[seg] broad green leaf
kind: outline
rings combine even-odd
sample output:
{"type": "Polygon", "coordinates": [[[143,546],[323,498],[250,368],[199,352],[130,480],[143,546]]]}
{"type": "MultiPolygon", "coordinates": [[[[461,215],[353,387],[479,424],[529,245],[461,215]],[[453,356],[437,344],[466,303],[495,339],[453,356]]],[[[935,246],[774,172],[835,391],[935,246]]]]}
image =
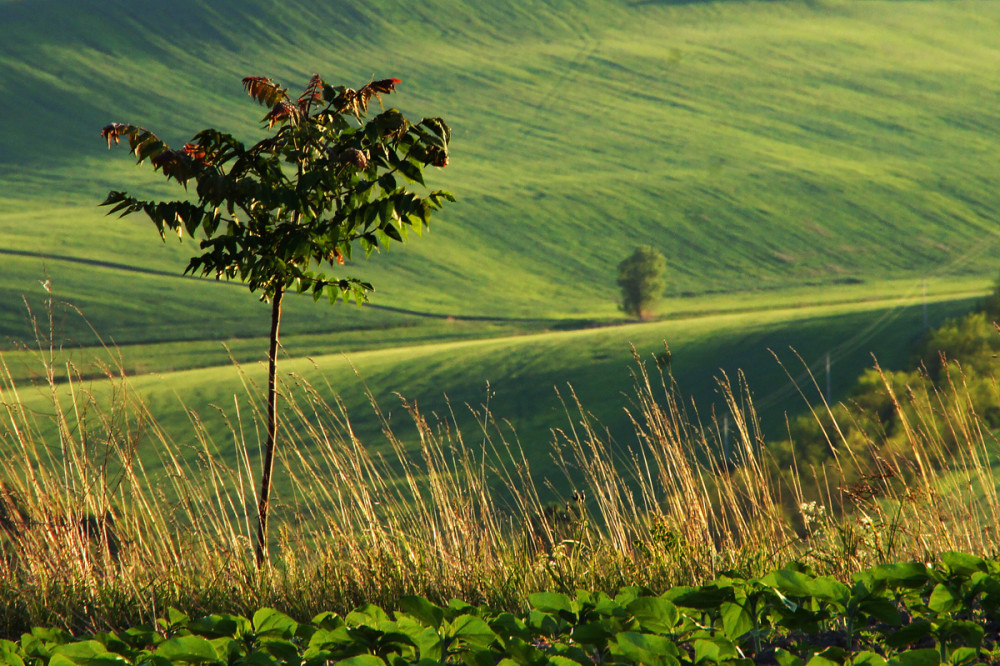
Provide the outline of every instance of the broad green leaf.
{"type": "Polygon", "coordinates": [[[956,666],[964,664],[973,663],[979,658],[979,652],[976,648],[968,647],[962,647],[954,650],[949,656],[949,664],[956,666]]]}
{"type": "Polygon", "coordinates": [[[734,600],[734,593],[731,587],[720,588],[712,586],[707,586],[699,588],[681,587],[672,589],[662,596],[678,606],[699,609],[715,609],[725,602],[734,600]]]}
{"type": "Polygon", "coordinates": [[[95,640],[86,640],[57,646],[52,651],[52,658],[49,663],[57,666],[61,663],[88,666],[92,664],[96,666],[109,666],[113,664],[122,665],[127,663],[123,657],[109,652],[103,644],[95,640]],[[99,659],[100,665],[96,664],[99,659]]]}
{"type": "Polygon", "coordinates": [[[573,628],[572,633],[572,638],[574,642],[594,646],[598,648],[603,648],[615,633],[608,625],[612,623],[605,621],[596,621],[578,625],[573,628]]]}
{"type": "Polygon", "coordinates": [[[850,598],[850,589],[838,581],[827,577],[813,577],[798,571],[786,568],[769,573],[760,581],[766,585],[777,588],[784,594],[795,597],[814,597],[835,602],[844,606],[850,598]]]}
{"type": "Polygon", "coordinates": [[[951,572],[964,575],[970,575],[978,571],[984,572],[988,570],[988,566],[985,560],[976,556],[959,552],[950,551],[946,552],[941,555],[941,561],[951,572]]]}
{"type": "Polygon", "coordinates": [[[14,642],[8,640],[0,639],[0,663],[7,664],[10,666],[24,666],[23,653],[14,642]]]}
{"type": "Polygon", "coordinates": [[[379,206],[379,211],[380,227],[385,228],[386,226],[390,226],[394,218],[393,214],[394,212],[394,206],[392,200],[388,198],[382,200],[379,206]]]}
{"type": "Polygon", "coordinates": [[[216,653],[219,655],[221,660],[225,662],[230,662],[243,657],[248,653],[249,649],[247,641],[242,638],[236,638],[225,636],[208,639],[216,653]]]}
{"type": "Polygon", "coordinates": [[[365,604],[349,613],[345,618],[346,623],[351,626],[367,625],[373,627],[383,626],[391,621],[387,613],[381,608],[373,604],[365,604]]]}
{"type": "Polygon", "coordinates": [[[628,612],[634,616],[644,630],[656,633],[669,633],[676,627],[681,613],[674,604],[666,599],[659,597],[640,597],[627,605],[628,612]]]}
{"type": "Polygon", "coordinates": [[[888,661],[889,666],[937,666],[941,663],[939,652],[935,649],[920,649],[918,650],[912,650],[900,653],[888,661]]]}
{"type": "Polygon", "coordinates": [[[453,598],[448,601],[447,607],[448,617],[452,618],[462,614],[481,615],[481,611],[467,602],[460,599],[453,598]]]}
{"type": "Polygon", "coordinates": [[[584,666],[583,662],[576,661],[566,657],[558,655],[554,655],[548,658],[548,663],[554,666],[584,666]]]}
{"type": "Polygon", "coordinates": [[[48,643],[53,643],[60,644],[72,642],[74,638],[68,633],[59,629],[47,627],[35,627],[31,629],[31,636],[41,641],[48,643]]]}
{"type": "Polygon", "coordinates": [[[810,658],[808,662],[806,662],[806,666],[841,666],[842,662],[830,659],[829,657],[819,654],[817,654],[810,658]]]}
{"type": "MultiPolygon", "coordinates": [[[[241,666],[285,666],[275,657],[265,652],[259,651],[254,651],[246,657],[240,659],[236,662],[241,666]]],[[[328,660],[324,657],[322,659],[316,658],[316,664],[310,664],[310,666],[327,666],[328,660]]]]}
{"type": "MultiPolygon", "coordinates": [[[[848,658],[848,651],[842,648],[834,646],[830,646],[813,656],[808,663],[812,663],[816,660],[825,660],[825,663],[842,664],[848,658]]],[[[817,664],[824,663],[824,662],[821,661],[817,664]]]]}
{"type": "Polygon", "coordinates": [[[526,640],[530,639],[530,633],[526,625],[523,621],[512,614],[504,612],[489,621],[490,626],[501,636],[505,638],[510,637],[520,638],[526,640]]]}
{"type": "Polygon", "coordinates": [[[923,620],[916,620],[889,635],[886,639],[886,643],[892,647],[900,647],[912,644],[921,640],[930,635],[932,628],[930,622],[923,620]]]}
{"type": "Polygon", "coordinates": [[[887,663],[884,657],[870,651],[863,651],[854,655],[849,663],[855,666],[885,666],[887,663]]]}
{"type": "Polygon", "coordinates": [[[390,174],[385,174],[380,176],[378,180],[379,186],[384,190],[388,192],[395,190],[397,186],[395,178],[390,174]]]}
{"type": "Polygon", "coordinates": [[[894,563],[876,566],[869,572],[874,580],[883,580],[892,585],[898,585],[906,587],[918,587],[933,579],[925,564],[919,563],[894,563]]]}
{"type": "Polygon", "coordinates": [[[675,643],[664,637],[633,632],[623,632],[617,634],[609,646],[612,655],[618,658],[630,659],[636,663],[648,666],[674,666],[680,663],[677,657],[681,653],[675,643]]]}
{"type": "Polygon", "coordinates": [[[881,597],[872,597],[865,600],[859,604],[859,609],[863,612],[881,621],[894,626],[899,625],[901,621],[901,615],[896,603],[889,599],[881,597]]]}
{"type": "Polygon", "coordinates": [[[299,652],[297,645],[289,640],[280,639],[271,637],[258,638],[258,650],[274,656],[279,662],[286,663],[293,663],[297,660],[299,652]]]}
{"type": "Polygon", "coordinates": [[[188,629],[193,633],[209,637],[219,637],[223,636],[238,637],[248,633],[252,630],[251,622],[246,618],[239,616],[227,614],[217,614],[191,620],[188,625],[188,629]]]}
{"type": "Polygon", "coordinates": [[[966,646],[975,647],[977,648],[981,646],[985,633],[985,629],[981,623],[965,620],[948,620],[941,623],[938,633],[960,637],[964,641],[966,646]]]}
{"type": "Polygon", "coordinates": [[[174,628],[187,625],[191,618],[186,614],[173,607],[169,607],[167,610],[167,616],[166,620],[171,628],[174,628]]]}
{"type": "Polygon", "coordinates": [[[389,222],[379,229],[390,239],[398,242],[402,242],[403,238],[401,234],[397,228],[389,222]]]}
{"type": "Polygon", "coordinates": [[[511,638],[505,642],[505,652],[509,657],[517,663],[524,664],[534,664],[544,659],[541,652],[531,644],[519,638],[511,638]]]}
{"type": "MultiPolygon", "coordinates": [[[[428,626],[412,616],[398,611],[396,622],[398,633],[406,636],[409,641],[415,646],[421,659],[441,660],[444,656],[444,638],[438,629],[428,626]]],[[[391,635],[383,636],[383,640],[391,635]]]]}
{"type": "Polygon", "coordinates": [[[323,612],[316,615],[311,619],[311,623],[320,628],[331,630],[345,626],[344,620],[337,614],[332,612],[323,612]]]}
{"type": "Polygon", "coordinates": [[[847,586],[833,578],[825,576],[815,578],[812,583],[812,596],[835,603],[842,608],[847,606],[851,597],[851,590],[847,586]]]}
{"type": "Polygon", "coordinates": [[[775,658],[779,666],[804,666],[805,663],[802,659],[783,648],[777,648],[775,652],[775,658]]]}
{"type": "Polygon", "coordinates": [[[270,608],[264,608],[257,611],[254,615],[252,621],[254,632],[259,635],[267,635],[285,637],[290,637],[294,634],[298,627],[298,623],[285,614],[270,608]]]}
{"type": "Polygon", "coordinates": [[[528,599],[531,606],[541,611],[548,613],[555,613],[560,611],[564,611],[568,613],[573,613],[572,603],[568,596],[562,593],[550,592],[542,592],[529,595],[528,599]]]}
{"type": "MultiPolygon", "coordinates": [[[[614,600],[615,603],[622,607],[626,607],[630,603],[636,599],[646,596],[652,596],[648,590],[634,586],[623,588],[619,591],[614,600]]],[[[678,587],[671,588],[671,592],[681,590],[691,591],[695,588],[685,587],[678,586],[678,587]]]]}
{"type": "Polygon", "coordinates": [[[174,638],[165,641],[155,648],[155,655],[174,661],[194,664],[214,661],[220,658],[212,644],[204,637],[192,635],[174,638]]]}
{"type": "Polygon", "coordinates": [[[694,658],[695,664],[703,663],[710,664],[715,664],[736,658],[738,654],[737,650],[734,644],[728,640],[720,637],[706,639],[695,639],[692,644],[695,656],[694,658]]]}
{"type": "Polygon", "coordinates": [[[436,629],[440,627],[444,619],[444,611],[439,607],[431,603],[425,598],[417,596],[406,596],[399,600],[399,608],[428,626],[436,629]]]}
{"type": "Polygon", "coordinates": [[[461,615],[452,622],[447,633],[448,637],[471,647],[489,647],[498,637],[486,622],[480,618],[470,615],[461,615]]]}
{"type": "Polygon", "coordinates": [[[725,636],[731,640],[738,640],[740,637],[754,629],[754,624],[753,619],[748,611],[741,605],[734,602],[725,602],[720,607],[720,612],[723,623],[723,629],[725,636]]]}
{"type": "Polygon", "coordinates": [[[417,166],[407,160],[401,160],[397,166],[400,172],[408,179],[419,183],[423,185],[424,181],[421,169],[417,166]]]}
{"type": "MultiPolygon", "coordinates": [[[[351,635],[343,621],[337,618],[342,623],[338,626],[333,626],[329,628],[322,627],[316,630],[310,638],[308,645],[318,647],[329,647],[348,644],[351,642],[351,635]]],[[[324,622],[328,627],[334,623],[324,622]]]]}
{"type": "Polygon", "coordinates": [[[947,586],[942,583],[936,585],[931,594],[928,603],[928,608],[937,613],[945,613],[950,611],[959,606],[961,602],[947,586]]]}
{"type": "Polygon", "coordinates": [[[529,612],[526,623],[529,628],[546,636],[556,636],[559,632],[559,621],[553,615],[534,609],[529,612]]]}
{"type": "Polygon", "coordinates": [[[346,659],[335,662],[335,666],[385,666],[386,662],[382,659],[373,655],[357,655],[346,659]]]}

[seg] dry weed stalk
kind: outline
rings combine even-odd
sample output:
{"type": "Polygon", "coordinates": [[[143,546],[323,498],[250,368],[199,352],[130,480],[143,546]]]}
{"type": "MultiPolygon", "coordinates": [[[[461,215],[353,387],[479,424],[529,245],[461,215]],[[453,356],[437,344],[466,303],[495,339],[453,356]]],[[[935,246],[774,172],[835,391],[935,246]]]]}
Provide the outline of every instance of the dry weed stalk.
{"type": "Polygon", "coordinates": [[[462,432],[454,415],[429,422],[416,404],[402,402],[417,430],[413,442],[398,438],[373,399],[372,408],[384,431],[383,455],[357,439],[343,404],[301,377],[288,376],[280,389],[289,407],[279,427],[290,446],[276,461],[283,484],[277,496],[273,565],[261,572],[254,567],[253,540],[259,421],[264,415],[249,377],[246,396],[224,411],[232,441],[216,442],[196,412],[190,412],[190,431],[180,443],[158,424],[119,368],[108,366],[112,402],[99,401],[68,365],[66,383],[48,366],[42,387],[17,387],[0,357],[0,601],[0,622],[13,633],[35,623],[93,630],[151,619],[171,604],[192,611],[248,612],[267,604],[301,616],[369,601],[390,606],[403,594],[420,594],[443,602],[452,597],[516,608],[530,591],[643,585],[658,588],[708,580],[724,571],[753,575],[796,558],[841,577],[886,558],[923,559],[950,548],[995,555],[999,508],[991,466],[997,444],[957,382],[940,392],[915,391],[892,397],[907,418],[904,448],[870,440],[860,449],[836,424],[825,433],[838,454],[822,467],[778,469],[769,453],[741,376],[735,391],[725,378],[721,386],[736,440],[726,443],[717,422],[704,426],[669,376],[658,380],[638,361],[631,414],[637,445],[624,448],[603,431],[569,390],[566,428],[554,431],[552,460],[575,492],[570,496],[540,485],[530,458],[510,432],[486,407],[476,411],[477,432],[462,432]]]}

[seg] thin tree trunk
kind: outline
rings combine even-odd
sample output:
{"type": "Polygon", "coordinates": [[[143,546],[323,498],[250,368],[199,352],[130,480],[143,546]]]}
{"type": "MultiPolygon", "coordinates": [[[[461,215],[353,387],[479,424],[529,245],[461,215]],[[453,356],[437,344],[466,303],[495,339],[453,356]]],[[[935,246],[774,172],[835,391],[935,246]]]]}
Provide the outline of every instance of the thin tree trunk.
{"type": "Polygon", "coordinates": [[[272,302],[271,326],[269,343],[268,390],[267,405],[268,409],[266,429],[267,437],[258,508],[258,529],[256,551],[256,562],[258,570],[263,568],[267,554],[267,524],[270,490],[274,461],[274,453],[276,441],[276,374],[278,343],[283,288],[280,284],[276,289],[272,302]]]}

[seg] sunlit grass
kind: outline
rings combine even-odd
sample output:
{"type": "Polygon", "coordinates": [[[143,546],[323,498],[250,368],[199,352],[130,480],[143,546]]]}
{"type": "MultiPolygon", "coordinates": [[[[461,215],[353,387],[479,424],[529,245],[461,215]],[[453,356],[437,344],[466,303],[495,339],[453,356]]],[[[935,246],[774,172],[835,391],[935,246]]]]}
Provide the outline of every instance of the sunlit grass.
{"type": "Polygon", "coordinates": [[[964,400],[961,385],[932,395],[896,395],[914,415],[904,446],[841,447],[835,426],[827,433],[837,455],[821,467],[778,469],[770,457],[752,400],[738,376],[720,385],[725,405],[714,414],[698,413],[670,377],[638,357],[633,362],[632,443],[613,442],[571,389],[560,391],[565,409],[549,444],[523,441],[491,407],[475,408],[476,424],[462,428],[452,412],[430,414],[408,401],[394,418],[373,399],[370,407],[383,428],[377,440],[360,440],[342,404],[328,400],[329,389],[290,374],[283,383],[281,433],[271,566],[258,573],[252,553],[260,433],[259,392],[244,373],[248,389],[220,407],[229,430],[215,436],[193,412],[186,433],[170,433],[159,424],[128,379],[112,379],[112,392],[96,396],[81,382],[51,386],[48,405],[30,401],[5,371],[0,377],[0,445],[6,453],[0,461],[0,593],[4,630],[12,635],[32,624],[55,624],[77,630],[95,630],[150,620],[170,605],[192,612],[221,611],[245,613],[270,605],[301,617],[369,602],[391,607],[402,594],[420,594],[440,602],[455,597],[503,608],[519,608],[529,591],[613,590],[630,584],[654,588],[703,582],[729,570],[749,577],[796,559],[840,578],[879,562],[931,558],[950,549],[995,555],[1000,545],[995,479],[996,442],[964,400]],[[534,463],[538,447],[545,448],[548,465],[534,463]]]}

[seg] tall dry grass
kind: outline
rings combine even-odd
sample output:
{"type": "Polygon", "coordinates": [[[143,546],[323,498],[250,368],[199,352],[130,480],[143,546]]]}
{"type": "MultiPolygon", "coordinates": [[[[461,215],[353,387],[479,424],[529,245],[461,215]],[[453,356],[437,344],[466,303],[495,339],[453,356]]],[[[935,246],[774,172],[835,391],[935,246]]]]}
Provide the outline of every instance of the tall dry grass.
{"type": "MultiPolygon", "coordinates": [[[[672,381],[635,359],[635,393],[629,409],[638,443],[627,448],[612,441],[570,391],[565,397],[567,421],[553,428],[551,468],[534,469],[507,425],[486,407],[477,409],[477,432],[462,432],[454,418],[428,421],[415,405],[403,403],[416,429],[413,439],[399,439],[373,400],[391,454],[379,456],[357,439],[342,404],[324,398],[333,392],[291,375],[283,381],[279,477],[286,479],[274,506],[272,562],[263,572],[254,567],[252,543],[258,475],[259,391],[247,379],[247,395],[225,411],[231,442],[215,442],[194,411],[182,445],[159,425],[113,361],[104,370],[114,388],[111,400],[98,400],[71,365],[56,368],[44,344],[39,349],[45,399],[24,394],[0,356],[0,627],[10,636],[37,624],[91,631],[152,620],[171,605],[192,613],[219,611],[248,613],[266,604],[301,617],[371,601],[389,607],[402,595],[419,594],[441,602],[453,597],[514,609],[534,590],[615,589],[634,584],[657,589],[709,580],[723,572],[752,576],[794,559],[841,577],[881,561],[928,558],[948,549],[997,554],[998,503],[993,470],[997,445],[956,383],[943,392],[892,396],[908,417],[905,447],[847,440],[837,423],[828,428],[830,462],[805,468],[775,464],[744,385],[722,382],[728,414],[701,418],[672,381]],[[540,479],[561,475],[566,483],[550,485],[540,479]],[[723,415],[733,428],[718,426],[723,415]]],[[[816,418],[833,413],[821,403],[816,418]]]]}

